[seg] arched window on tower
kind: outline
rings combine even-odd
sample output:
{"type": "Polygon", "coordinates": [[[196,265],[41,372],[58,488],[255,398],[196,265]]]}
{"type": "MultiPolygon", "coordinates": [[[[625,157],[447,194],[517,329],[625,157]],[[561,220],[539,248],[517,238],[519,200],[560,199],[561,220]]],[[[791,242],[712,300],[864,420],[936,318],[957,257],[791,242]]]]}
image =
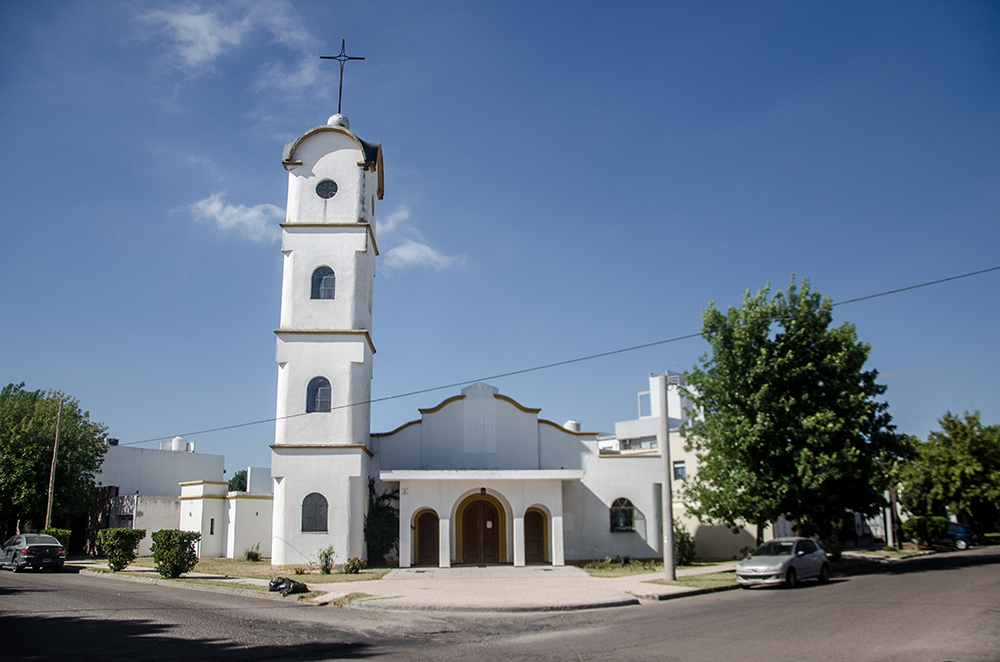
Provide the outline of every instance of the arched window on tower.
{"type": "Polygon", "coordinates": [[[314,271],[312,275],[311,292],[311,299],[335,299],[335,274],[333,270],[326,266],[321,266],[314,271]]]}
{"type": "Polygon", "coordinates": [[[304,498],[302,504],[301,531],[306,532],[324,532],[328,531],[328,503],[325,497],[318,493],[311,493],[304,498]]]}
{"type": "Polygon", "coordinates": [[[610,530],[613,532],[630,532],[635,530],[634,525],[634,507],[631,501],[626,498],[618,498],[613,502],[610,512],[610,530]]]}
{"type": "Polygon", "coordinates": [[[316,377],[310,381],[307,390],[306,413],[323,412],[331,412],[331,394],[332,392],[330,383],[325,377],[316,377]]]}

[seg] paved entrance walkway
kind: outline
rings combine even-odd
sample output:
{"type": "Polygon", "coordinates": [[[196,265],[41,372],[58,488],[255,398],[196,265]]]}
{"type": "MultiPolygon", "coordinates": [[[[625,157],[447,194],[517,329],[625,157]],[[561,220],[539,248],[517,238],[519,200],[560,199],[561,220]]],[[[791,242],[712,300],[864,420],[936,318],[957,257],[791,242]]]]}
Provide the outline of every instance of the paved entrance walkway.
{"type": "Polygon", "coordinates": [[[510,565],[485,565],[481,566],[454,566],[450,568],[422,567],[392,569],[381,581],[404,580],[421,580],[478,579],[517,579],[524,578],[541,579],[590,577],[585,571],[575,566],[551,566],[537,565],[518,567],[510,565]]]}

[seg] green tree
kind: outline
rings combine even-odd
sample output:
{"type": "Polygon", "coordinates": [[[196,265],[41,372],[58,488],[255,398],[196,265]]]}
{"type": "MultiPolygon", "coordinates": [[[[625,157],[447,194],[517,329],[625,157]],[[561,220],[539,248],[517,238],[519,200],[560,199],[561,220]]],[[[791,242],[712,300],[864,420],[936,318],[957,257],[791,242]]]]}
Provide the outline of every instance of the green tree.
{"type": "Polygon", "coordinates": [[[948,412],[939,422],[942,431],[931,431],[927,442],[918,444],[916,458],[902,470],[903,505],[914,514],[924,516],[952,514],[966,521],[979,532],[997,530],[1000,513],[1000,426],[983,426],[978,412],[960,417],[948,412]]]}
{"type": "Polygon", "coordinates": [[[238,470],[229,481],[228,486],[228,491],[247,491],[247,469],[238,470]]]}
{"type": "Polygon", "coordinates": [[[399,525],[399,510],[393,503],[399,500],[399,491],[398,486],[378,496],[376,491],[374,478],[370,478],[368,487],[369,491],[368,511],[365,517],[365,523],[364,530],[369,560],[373,567],[386,565],[385,555],[398,545],[399,525]]]}
{"type": "Polygon", "coordinates": [[[67,522],[70,517],[87,514],[93,500],[96,488],[95,480],[106,451],[106,426],[89,421],[89,412],[80,409],[78,401],[57,391],[27,391],[21,384],[9,384],[0,391],[0,525],[6,538],[18,524],[30,521],[39,529],[44,525],[57,415],[60,399],[63,403],[53,505],[53,522],[67,522]]]}
{"type": "Polygon", "coordinates": [[[886,388],[876,383],[877,371],[863,369],[871,347],[858,341],[852,323],[832,327],[832,302],[811,289],[807,278],[798,286],[793,278],[787,290],[769,298],[769,286],[743,296],[742,305],[721,313],[712,303],[703,313],[701,332],[712,348],[687,376],[695,414],[685,432],[688,450],[694,450],[699,461],[698,470],[685,486],[692,512],[703,519],[736,527],[739,520],[757,525],[758,542],[762,539],[763,527],[783,515],[796,521],[800,531],[830,543],[850,511],[873,515],[882,503],[888,465],[904,450],[901,437],[895,433],[885,404],[875,400],[886,388]]]}

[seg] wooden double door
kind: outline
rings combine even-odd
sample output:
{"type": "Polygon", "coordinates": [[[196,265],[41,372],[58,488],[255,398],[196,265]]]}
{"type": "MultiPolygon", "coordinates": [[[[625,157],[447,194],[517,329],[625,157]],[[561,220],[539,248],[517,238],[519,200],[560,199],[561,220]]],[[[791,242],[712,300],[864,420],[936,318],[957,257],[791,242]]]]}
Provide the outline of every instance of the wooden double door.
{"type": "Polygon", "coordinates": [[[462,524],[463,562],[468,564],[500,563],[500,523],[498,511],[494,505],[485,499],[478,499],[466,505],[462,517],[462,524]]]}

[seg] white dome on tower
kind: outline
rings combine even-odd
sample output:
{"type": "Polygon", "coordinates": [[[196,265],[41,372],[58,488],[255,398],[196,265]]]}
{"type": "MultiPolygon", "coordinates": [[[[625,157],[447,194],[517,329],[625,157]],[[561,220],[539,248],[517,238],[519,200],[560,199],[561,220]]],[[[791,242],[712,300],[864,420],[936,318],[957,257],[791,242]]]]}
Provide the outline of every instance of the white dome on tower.
{"type": "Polygon", "coordinates": [[[328,126],[336,126],[348,129],[350,128],[349,120],[343,115],[339,113],[332,115],[328,120],[328,126]]]}

